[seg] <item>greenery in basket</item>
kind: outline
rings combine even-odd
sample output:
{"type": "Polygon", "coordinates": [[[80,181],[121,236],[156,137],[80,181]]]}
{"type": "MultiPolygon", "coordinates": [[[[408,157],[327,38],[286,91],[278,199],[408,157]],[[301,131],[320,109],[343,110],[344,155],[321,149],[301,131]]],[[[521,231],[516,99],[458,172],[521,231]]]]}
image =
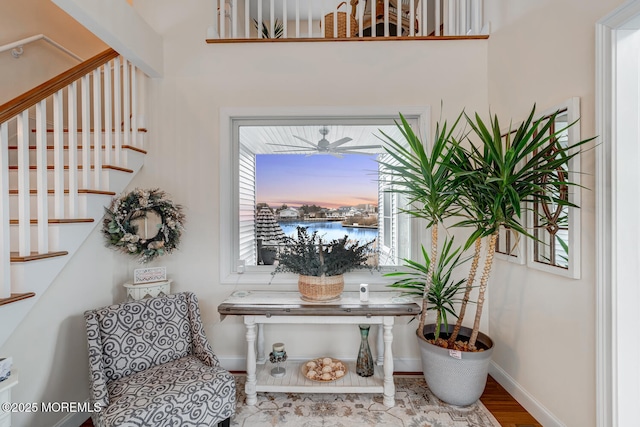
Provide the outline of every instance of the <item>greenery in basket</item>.
{"type": "Polygon", "coordinates": [[[347,236],[324,243],[316,230],[310,235],[307,227],[297,227],[297,237],[285,237],[284,246],[278,257],[278,264],[273,273],[290,272],[308,276],[334,276],[343,274],[356,269],[370,269],[374,267],[367,262],[373,251],[372,247],[374,240],[361,245],[359,241],[349,241],[347,236]]]}

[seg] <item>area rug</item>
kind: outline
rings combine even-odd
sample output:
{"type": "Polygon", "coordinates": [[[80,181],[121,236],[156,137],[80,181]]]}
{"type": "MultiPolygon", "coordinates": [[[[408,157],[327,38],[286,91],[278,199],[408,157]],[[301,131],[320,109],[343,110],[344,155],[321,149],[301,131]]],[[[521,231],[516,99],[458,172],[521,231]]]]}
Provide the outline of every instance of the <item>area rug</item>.
{"type": "Polygon", "coordinates": [[[381,395],[373,394],[283,393],[259,392],[256,406],[247,406],[244,389],[245,375],[236,375],[238,399],[236,414],[231,420],[231,427],[283,426],[288,427],[498,427],[501,426],[481,402],[465,407],[450,406],[441,401],[432,394],[422,376],[395,377],[396,391],[396,404],[392,409],[383,405],[381,395]]]}

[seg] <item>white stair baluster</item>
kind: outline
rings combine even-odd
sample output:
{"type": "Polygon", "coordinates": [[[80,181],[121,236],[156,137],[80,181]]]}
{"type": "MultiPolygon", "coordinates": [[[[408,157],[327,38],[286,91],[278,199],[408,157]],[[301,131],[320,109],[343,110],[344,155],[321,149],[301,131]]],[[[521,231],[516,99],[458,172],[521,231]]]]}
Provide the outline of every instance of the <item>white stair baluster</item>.
{"type": "Polygon", "coordinates": [[[97,190],[102,189],[102,181],[101,177],[102,169],[102,102],[101,95],[102,91],[101,84],[101,74],[99,69],[95,69],[93,73],[93,146],[94,159],[93,162],[94,174],[93,188],[97,190]]]}
{"type": "Polygon", "coordinates": [[[123,84],[123,103],[124,141],[124,145],[129,146],[131,145],[131,93],[130,70],[130,65],[129,61],[125,58],[123,58],[123,78],[122,76],[123,84]]]}
{"type": "Polygon", "coordinates": [[[82,114],[82,165],[82,186],[86,189],[92,188],[90,178],[90,117],[90,111],[91,107],[90,102],[90,75],[88,74],[82,77],[81,94],[81,104],[80,106],[82,114]]]}
{"type": "Polygon", "coordinates": [[[31,251],[30,234],[30,208],[29,155],[29,114],[27,109],[17,116],[17,120],[18,175],[18,231],[19,239],[18,248],[19,256],[29,256],[31,251]]]}
{"type": "Polygon", "coordinates": [[[131,110],[132,116],[131,120],[132,136],[132,144],[135,148],[140,146],[139,140],[138,125],[138,72],[137,68],[132,63],[131,68],[131,110]]]}
{"type": "Polygon", "coordinates": [[[53,155],[54,167],[54,218],[65,218],[64,193],[64,154],[63,113],[63,97],[64,95],[63,90],[60,90],[53,95],[53,125],[54,147],[53,155]]]}
{"type": "Polygon", "coordinates": [[[46,99],[36,104],[36,160],[37,192],[37,230],[38,254],[45,254],[49,252],[48,233],[48,211],[47,200],[48,196],[47,173],[46,124],[46,99]]]}
{"type": "Polygon", "coordinates": [[[105,64],[103,68],[103,83],[104,89],[103,94],[104,104],[104,147],[105,145],[104,154],[104,163],[108,165],[112,164],[112,156],[113,136],[112,125],[113,127],[112,118],[112,89],[111,68],[110,63],[105,64]]]}
{"type": "Polygon", "coordinates": [[[0,196],[1,200],[0,207],[0,298],[7,298],[11,296],[10,256],[10,233],[9,202],[8,151],[8,123],[4,122],[0,124],[0,196]]]}
{"type": "Polygon", "coordinates": [[[78,112],[77,103],[77,82],[73,82],[68,87],[68,151],[68,164],[69,218],[78,218],[79,214],[78,189],[78,146],[77,142],[78,138],[77,116],[78,112]]]}
{"type": "Polygon", "coordinates": [[[122,161],[121,157],[122,143],[122,127],[121,123],[122,119],[122,102],[121,79],[121,65],[120,56],[114,59],[114,87],[113,91],[114,95],[113,103],[114,107],[114,149],[115,165],[120,166],[122,161]]]}

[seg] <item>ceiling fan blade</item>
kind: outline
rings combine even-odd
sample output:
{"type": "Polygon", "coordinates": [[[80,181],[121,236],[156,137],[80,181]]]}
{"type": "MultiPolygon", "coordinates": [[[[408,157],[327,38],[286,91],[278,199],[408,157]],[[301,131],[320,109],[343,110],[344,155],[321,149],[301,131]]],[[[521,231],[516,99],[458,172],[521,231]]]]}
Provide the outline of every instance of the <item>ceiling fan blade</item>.
{"type": "Polygon", "coordinates": [[[329,154],[340,154],[338,155],[345,154],[349,154],[368,155],[376,155],[380,153],[374,153],[361,151],[349,150],[339,150],[337,151],[332,152],[329,154]]]}
{"type": "Polygon", "coordinates": [[[380,148],[383,146],[379,145],[364,145],[362,146],[353,146],[340,148],[336,148],[335,151],[350,150],[355,150],[374,149],[380,148]]]}
{"type": "Polygon", "coordinates": [[[344,144],[352,140],[353,139],[349,137],[345,137],[335,141],[329,145],[329,149],[332,149],[344,144]]]}
{"type": "Polygon", "coordinates": [[[308,140],[298,136],[294,135],[293,136],[293,137],[298,139],[304,142],[317,149],[318,148],[316,144],[309,141],[308,140]]]}
{"type": "Polygon", "coordinates": [[[264,145],[280,146],[292,148],[299,148],[304,149],[311,150],[312,148],[301,146],[286,144],[267,143],[264,145]]]}
{"type": "Polygon", "coordinates": [[[311,152],[315,153],[315,150],[314,150],[310,148],[300,148],[298,149],[284,150],[280,150],[274,151],[274,153],[301,152],[311,152]]]}

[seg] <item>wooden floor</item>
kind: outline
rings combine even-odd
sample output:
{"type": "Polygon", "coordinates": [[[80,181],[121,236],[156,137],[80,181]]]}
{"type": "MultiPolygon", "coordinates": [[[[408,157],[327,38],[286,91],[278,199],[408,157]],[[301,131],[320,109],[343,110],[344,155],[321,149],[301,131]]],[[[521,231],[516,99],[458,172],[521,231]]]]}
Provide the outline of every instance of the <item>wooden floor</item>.
{"type": "MultiPolygon", "coordinates": [[[[494,416],[503,427],[542,427],[520,404],[507,393],[505,389],[501,386],[489,375],[485,390],[480,400],[494,416]]],[[[93,427],[93,423],[89,419],[79,427],[93,427]]]]}
{"type": "Polygon", "coordinates": [[[480,399],[481,401],[500,423],[502,427],[542,427],[514,398],[509,395],[505,389],[490,376],[489,377],[484,392],[480,399]]]}

